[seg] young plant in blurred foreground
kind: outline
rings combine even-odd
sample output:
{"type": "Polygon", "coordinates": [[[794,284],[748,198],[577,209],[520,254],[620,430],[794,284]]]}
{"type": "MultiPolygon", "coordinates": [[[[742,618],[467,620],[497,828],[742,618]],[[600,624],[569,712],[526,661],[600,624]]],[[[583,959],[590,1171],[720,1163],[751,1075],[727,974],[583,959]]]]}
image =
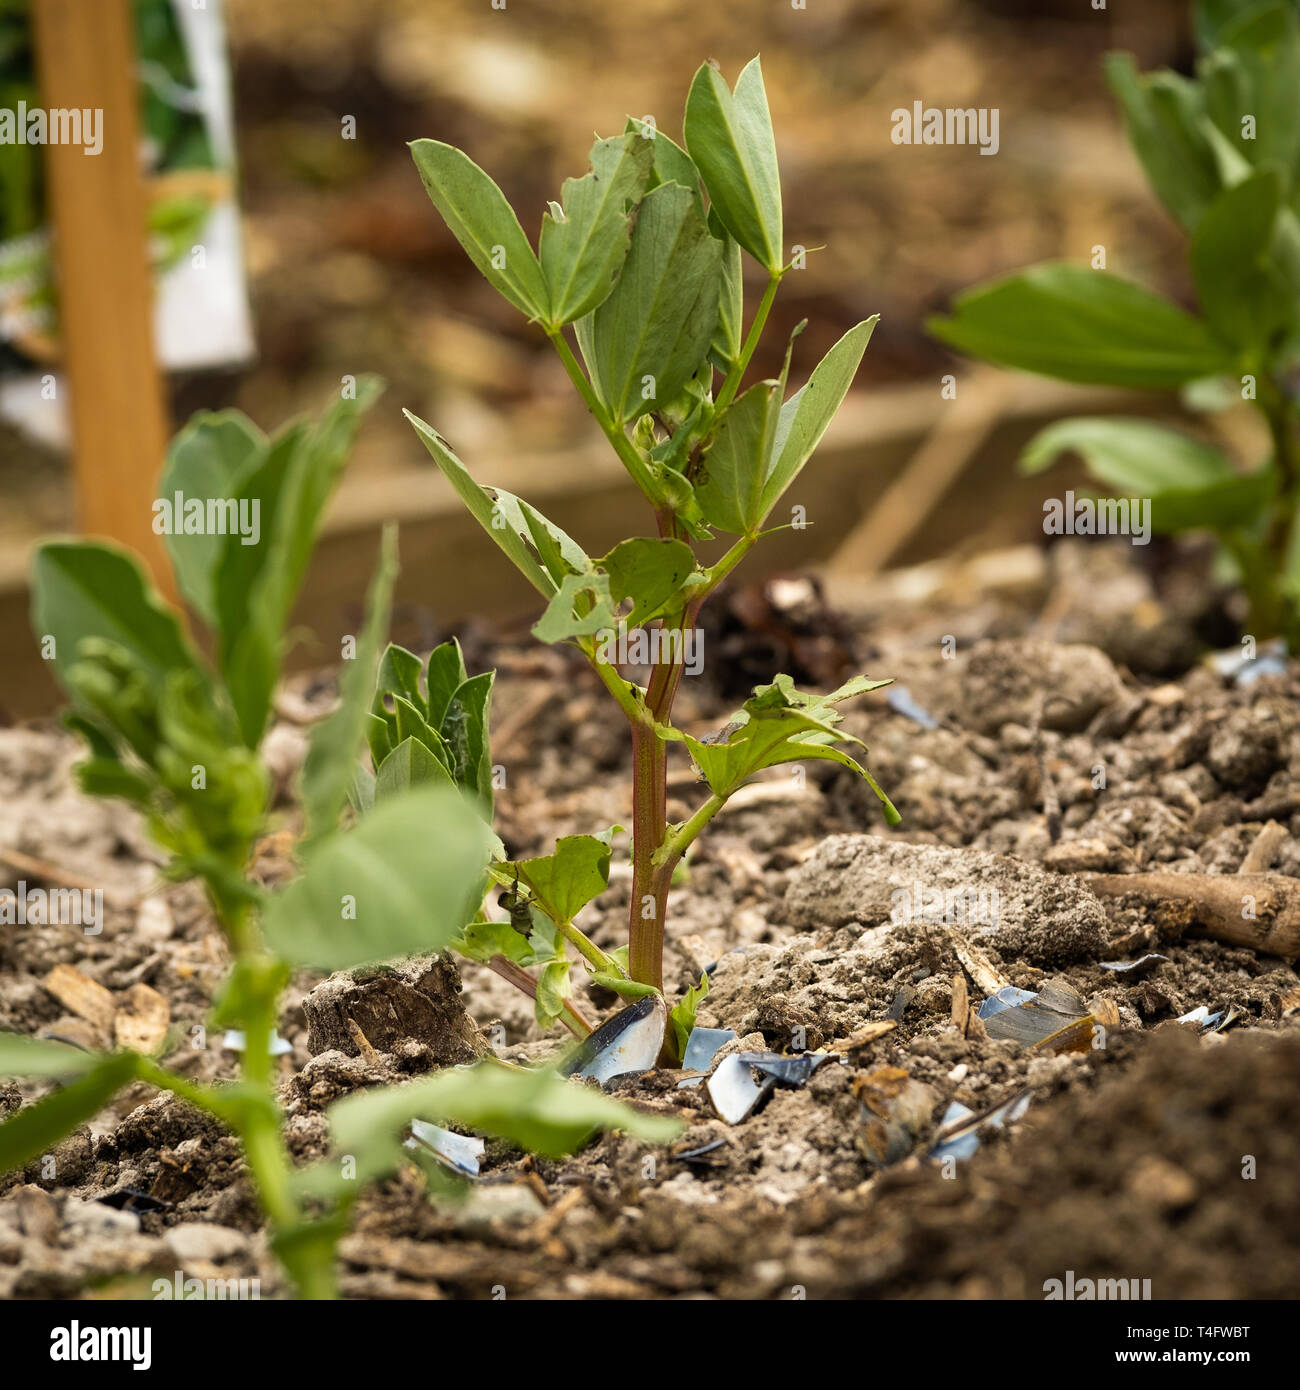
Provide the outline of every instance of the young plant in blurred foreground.
{"type": "Polygon", "coordinates": [[[1184,403],[1197,410],[1223,409],[1239,394],[1261,412],[1272,440],[1271,455],[1248,472],[1239,471],[1219,449],[1164,426],[1126,418],[1074,418],[1055,423],[1030,440],[1020,460],[1025,472],[1041,472],[1063,451],[1080,454],[1093,477],[1112,491],[1151,499],[1151,526],[1159,533],[1211,530],[1221,542],[1223,561],[1250,601],[1249,632],[1260,639],[1281,633],[1300,650],[1300,456],[1297,452],[1297,364],[1300,360],[1300,24],[1294,0],[1204,0],[1197,8],[1198,61],[1193,79],[1167,70],[1140,76],[1129,54],[1110,55],[1105,72],[1123,109],[1129,138],[1157,195],[1188,235],[1188,262],[1200,305],[1200,318],[1110,272],[1061,263],[1044,264],[968,292],[956,302],[951,317],[932,321],[932,331],[957,350],[1005,365],[1070,381],[1157,390],[1182,388],[1184,403]]]}
{"type": "Polygon", "coordinates": [[[616,1126],[653,1138],[669,1137],[676,1127],[546,1073],[490,1062],[344,1098],[329,1109],[335,1156],[295,1171],[285,1147],[270,1048],[280,996],[294,967],[340,969],[440,948],[458,935],[481,901],[493,839],[484,821],[453,787],[425,787],[394,796],[348,831],[338,829],[364,733],[395,571],[394,537],[387,534],[354,659],[344,673],[339,709],[315,727],[300,789],[307,823],[300,877],[269,894],[249,876],[254,846],[266,832],[270,778],[258,755],[282,663],[290,614],[327,502],[375,384],[368,382],[315,423],[295,422],[270,439],[233,411],[200,416],[178,437],[169,455],[162,493],[217,507],[257,503],[261,543],[247,546],[241,534],[169,534],[177,585],[212,629],[215,667],[206,662],[126,553],[101,543],[53,542],[40,548],[35,562],[33,619],[36,632],[73,704],[67,721],[85,737],[91,754],[78,770],[85,791],[132,802],[169,858],[168,877],[201,880],[229,945],[233,964],[209,1025],[243,1031],[242,1075],[236,1084],[201,1085],[133,1050],[97,1054],[49,1040],[0,1033],[0,1076],[56,1078],[67,1084],[0,1125],[0,1172],[19,1167],[43,1153],[135,1081],[163,1088],[215,1117],[239,1137],[280,1260],[301,1295],[326,1298],[334,1292],[334,1248],[362,1184],[385,1176],[410,1157],[401,1140],[411,1119],[462,1123],[554,1156],[572,1150],[596,1128],[616,1126]]]}
{"type": "MultiPolygon", "coordinates": [[[[512,903],[512,923],[476,922],[458,944],[536,995],[539,1017],[585,1031],[570,1002],[568,942],[603,985],[627,995],[661,992],[666,898],[673,872],[696,837],[736,790],[760,769],[812,759],[829,759],[858,771],[877,793],[892,824],[898,816],[867,770],[839,747],[837,704],[886,683],[857,678],[827,696],[801,693],[784,674],[759,689],[715,738],[700,741],[671,725],[690,632],[702,605],[765,532],[778,529],[772,512],[812,454],[852,381],[877,319],[871,318],[843,335],[800,390],[787,397],[793,335],[779,377],[740,389],[785,273],[781,196],[773,133],[758,59],[745,66],[733,92],[707,63],[696,74],[686,102],[683,149],[648,121],[630,120],[623,134],[595,142],[586,176],[569,180],[544,217],[536,252],[499,187],[460,150],[434,140],[416,140],[411,151],[432,202],[487,281],[548,336],[580,396],[651,507],[656,535],[629,538],[595,558],[525,501],[502,490],[481,486],[431,426],[409,417],[427,448],[474,516],[546,601],[533,632],[542,642],[571,644],[583,653],[629,722],[634,754],[632,886],[628,945],[607,954],[574,925],[574,916],[606,886],[610,858],[609,835],[566,837],[551,856],[492,868],[512,903]],[[687,822],[669,825],[666,816],[667,750],[684,742],[710,791],[687,822]],[[645,689],[624,680],[611,657],[621,637],[639,631],[648,638],[650,676],[645,689]],[[766,289],[746,332],[743,326],[741,253],[748,253],[767,273],[766,289]],[[719,533],[736,538],[720,559],[703,564],[695,549],[719,533]]],[[[666,1051],[687,1032],[705,982],[675,1009],[666,1051]]]]}

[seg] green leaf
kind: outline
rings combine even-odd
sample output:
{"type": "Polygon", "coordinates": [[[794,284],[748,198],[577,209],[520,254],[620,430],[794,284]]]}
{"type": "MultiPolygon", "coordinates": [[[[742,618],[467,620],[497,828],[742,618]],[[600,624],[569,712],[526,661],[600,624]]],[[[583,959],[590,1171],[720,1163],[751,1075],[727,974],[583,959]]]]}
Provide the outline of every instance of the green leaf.
{"type": "Polygon", "coordinates": [[[427,709],[429,722],[436,728],[441,728],[453,696],[469,679],[458,640],[453,638],[434,649],[429,656],[426,669],[427,709]]]}
{"type": "Polygon", "coordinates": [[[543,564],[543,548],[562,558],[572,571],[580,571],[590,564],[584,551],[563,532],[514,495],[499,489],[487,489],[476,483],[464,465],[430,426],[407,411],[406,415],[434,460],[479,524],[544,598],[551,599],[561,581],[543,564]]]}
{"type": "Polygon", "coordinates": [[[492,845],[489,829],[454,788],[437,786],[390,798],[349,831],[337,833],[320,842],[303,875],[269,901],[263,919],[266,938],[277,955],[292,963],[326,969],[340,969],[439,949],[449,942],[474,915],[492,845]]]}
{"type": "Polygon", "coordinates": [[[470,678],[457,689],[446,710],[439,732],[449,748],[453,778],[460,787],[477,794],[489,816],[493,800],[492,769],[490,749],[490,702],[495,672],[485,672],[470,678]]]}
{"type": "Polygon", "coordinates": [[[1077,382],[1153,389],[1174,388],[1199,377],[1233,370],[1234,354],[1211,338],[1206,325],[1163,298],[1107,272],[1064,263],[1046,263],[959,296],[950,319],[930,319],[928,329],[957,351],[1014,368],[1077,382]]]}
{"type": "Polygon", "coordinates": [[[541,641],[553,643],[609,631],[621,624],[636,627],[660,615],[672,606],[695,568],[693,552],[684,542],[666,539],[634,538],[619,543],[608,555],[588,562],[585,572],[568,575],[531,631],[541,641]],[[619,608],[630,598],[632,609],[620,619],[619,608]]]}
{"type": "Polygon", "coordinates": [[[297,1195],[336,1196],[356,1191],[358,1185],[390,1173],[407,1161],[400,1143],[413,1119],[472,1130],[510,1142],[528,1151],[556,1159],[573,1152],[599,1131],[617,1130],[652,1143],[669,1143],[683,1128],[677,1120],[647,1113],[615,1100],[595,1088],[560,1078],[552,1070],[531,1070],[490,1060],[472,1066],[449,1068],[416,1082],[355,1092],[332,1104],[327,1111],[333,1150],[330,1159],[294,1175],[293,1186],[297,1195]],[[355,1158],[355,1178],[340,1179],[342,1155],[355,1158]]]}
{"type": "MultiPolygon", "coordinates": [[[[242,412],[228,410],[195,414],[170,445],[160,487],[162,499],[173,504],[178,492],[187,500],[198,499],[206,505],[209,499],[231,502],[238,497],[246,478],[267,450],[268,438],[242,412]]],[[[208,532],[189,534],[183,530],[183,515],[174,515],[166,541],[179,589],[209,626],[217,624],[216,573],[229,535],[239,528],[231,525],[225,534],[208,532]]]]}
{"type": "Polygon", "coordinates": [[[740,246],[716,220],[716,214],[711,213],[709,220],[710,230],[723,241],[718,320],[711,346],[711,354],[715,364],[726,374],[739,358],[743,344],[743,278],[740,246]]]}
{"type": "Polygon", "coordinates": [[[632,980],[620,975],[594,970],[588,977],[591,983],[596,984],[622,997],[634,999],[661,992],[655,986],[632,980]]]}
{"type": "Polygon", "coordinates": [[[646,187],[655,155],[652,143],[633,133],[596,142],[590,156],[591,170],[584,178],[566,180],[562,191],[563,219],[559,221],[549,213],[544,216],[540,240],[540,263],[547,282],[549,298],[548,325],[553,330],[593,311],[609,294],[627,255],[631,238],[629,207],[639,201],[646,187]]]}
{"type": "Polygon", "coordinates": [[[608,840],[589,835],[567,836],[557,840],[554,854],[499,867],[493,874],[504,884],[514,872],[528,889],[538,905],[553,921],[563,925],[570,924],[580,911],[607,887],[612,849],[608,840]]]}
{"type": "Polygon", "coordinates": [[[313,728],[301,779],[301,798],[307,825],[302,851],[310,852],[317,840],[337,828],[339,816],[348,799],[365,733],[380,647],[389,626],[393,586],[397,570],[396,527],[391,525],[384,528],[379,564],[368,595],[365,620],[352,661],[346,663],[340,681],[340,701],[337,709],[313,728]]]}
{"type": "Polygon", "coordinates": [[[710,982],[708,972],[702,972],[698,985],[692,986],[669,1012],[670,1037],[675,1059],[679,1062],[684,1056],[691,1033],[696,1025],[696,1019],[699,1005],[709,993],[710,982]]]}
{"type": "Polygon", "coordinates": [[[1254,168],[1275,168],[1287,178],[1289,193],[1293,192],[1300,155],[1300,126],[1295,117],[1296,92],[1300,89],[1300,24],[1291,3],[1278,3],[1248,9],[1220,32],[1218,48],[1197,66],[1209,116],[1225,140],[1254,168]],[[1250,129],[1244,128],[1244,118],[1250,118],[1250,129]]]}
{"type": "Polygon", "coordinates": [[[707,524],[732,534],[754,534],[760,528],[763,516],[762,497],[776,445],[782,405],[784,374],[781,380],[759,381],[735,400],[723,415],[695,483],[695,497],[707,524]]]}
{"type": "Polygon", "coordinates": [[[1197,0],[1194,6],[1197,46],[1203,50],[1211,50],[1219,45],[1223,31],[1229,28],[1246,13],[1267,7],[1270,0],[1197,0]]]}
{"type": "Polygon", "coordinates": [[[99,1113],[113,1096],[137,1076],[139,1059],[135,1053],[124,1052],[92,1058],[94,1064],[76,1079],[52,1094],[22,1109],[0,1126],[0,1174],[20,1168],[34,1158],[45,1153],[73,1130],[99,1113]]]}
{"type": "Polygon", "coordinates": [[[79,1075],[98,1065],[102,1056],[53,1040],[5,1032],[0,1032],[0,1077],[48,1077],[61,1078],[79,1075]]]}
{"type": "Polygon", "coordinates": [[[1170,71],[1140,75],[1131,54],[1115,53],[1105,59],[1105,76],[1124,113],[1127,135],[1157,195],[1185,230],[1193,230],[1222,185],[1217,162],[1203,130],[1205,100],[1200,86],[1170,71]]]}
{"type": "Polygon", "coordinates": [[[537,989],[534,1005],[535,1020],[542,1029],[549,1029],[560,1018],[571,991],[570,978],[570,963],[567,958],[558,958],[547,963],[540,972],[537,979],[537,989]]]}
{"type": "Polygon", "coordinates": [[[1221,534],[1238,527],[1252,528],[1256,525],[1277,494],[1277,475],[1271,465],[1246,475],[1233,474],[1199,488],[1172,488],[1152,496],[1152,529],[1159,534],[1173,534],[1196,529],[1209,529],[1221,534]]]}
{"type": "Polygon", "coordinates": [[[450,942],[450,949],[481,963],[489,963],[495,956],[500,955],[518,965],[525,967],[555,959],[557,952],[553,928],[549,937],[536,929],[525,935],[508,922],[480,920],[469,924],[458,938],[450,942]]]}
{"type": "Polygon", "coordinates": [[[775,462],[764,481],[760,506],[761,520],[765,519],[808,461],[837,412],[851,384],[878,320],[878,314],[850,329],[828,352],[804,386],[782,406],[777,430],[775,462]]]}
{"type": "Polygon", "coordinates": [[[493,180],[461,151],[439,141],[423,139],[410,144],[412,155],[429,197],[468,256],[493,287],[531,320],[545,318],[549,299],[545,275],[508,201],[493,180]]]}
{"type": "Polygon", "coordinates": [[[239,496],[259,505],[261,538],[257,546],[244,546],[239,536],[228,536],[216,576],[219,660],[247,747],[257,747],[264,731],[283,658],[286,628],[313,549],[326,505],[340,477],[362,416],[383,389],[379,379],[365,376],[357,381],[355,396],[336,401],[317,424],[298,422],[277,434],[261,463],[249,475],[239,496]]]}
{"type": "Polygon", "coordinates": [[[1249,475],[1239,475],[1218,450],[1179,432],[1138,419],[1078,417],[1057,422],[1032,437],[1021,456],[1022,472],[1040,473],[1063,453],[1074,452],[1081,456],[1090,475],[1115,493],[1151,499],[1151,527],[1159,535],[1194,529],[1224,530],[1254,523],[1276,491],[1276,475],[1270,467],[1249,475]]]}
{"type": "Polygon", "coordinates": [[[629,253],[613,291],[592,315],[580,321],[578,338],[594,387],[616,423],[621,425],[639,415],[671,405],[704,361],[717,321],[723,244],[710,235],[690,190],[669,182],[648,193],[640,204],[629,253]]]}
{"type": "Polygon", "coordinates": [[[784,266],[781,192],[774,137],[759,60],[757,56],[742,70],[733,95],[718,71],[706,62],[697,71],[687,98],[684,126],[686,148],[704,180],[713,210],[736,241],[773,275],[784,266]]]}
{"type": "Polygon", "coordinates": [[[1020,458],[1020,470],[1028,475],[1042,472],[1062,453],[1072,451],[1081,455],[1091,475],[1111,489],[1147,496],[1170,489],[1202,486],[1233,474],[1232,468],[1220,451],[1185,434],[1138,418],[1073,417],[1058,421],[1038,432],[1025,446],[1020,458]]]}
{"type": "Polygon", "coordinates": [[[675,729],[660,726],[660,737],[684,742],[714,794],[729,798],[753,773],[769,767],[812,759],[833,761],[861,775],[882,803],[887,824],[897,824],[901,818],[868,770],[832,743],[846,742],[865,747],[859,739],[835,730],[840,717],[834,706],[847,699],[891,683],[858,676],[829,695],[821,696],[797,691],[788,675],[778,675],[770,685],[757,687],[752,697],[730,721],[728,738],[707,743],[675,729]]]}
{"type": "Polygon", "coordinates": [[[419,657],[403,648],[390,642],[381,657],[375,683],[376,692],[381,695],[399,694],[406,698],[428,718],[429,714],[427,702],[421,687],[422,666],[419,657]]]}
{"type": "Polygon", "coordinates": [[[636,135],[653,148],[653,161],[646,191],[668,183],[676,183],[692,191],[696,198],[696,205],[702,217],[706,212],[700,173],[687,153],[669,137],[653,126],[633,117],[626,122],[625,133],[636,135]]]}
{"type": "Polygon", "coordinates": [[[1206,211],[1190,246],[1190,262],[1202,310],[1212,327],[1224,340],[1239,347],[1264,351],[1279,332],[1291,323],[1297,306],[1284,278],[1270,258],[1281,201],[1281,185],[1275,170],[1262,171],[1225,190],[1206,211]]]}
{"type": "Polygon", "coordinates": [[[622,620],[629,626],[636,626],[652,620],[670,606],[695,568],[694,556],[689,546],[680,540],[637,537],[623,541],[594,563],[609,575],[609,594],[617,609],[630,599],[633,605],[622,620]]]}
{"type": "Polygon", "coordinates": [[[426,784],[449,784],[453,781],[450,772],[423,743],[414,737],[407,737],[381,762],[375,774],[374,795],[376,802],[384,801],[397,794],[426,784]]]}
{"type": "Polygon", "coordinates": [[[85,638],[105,639],[123,648],[155,693],[160,693],[169,672],[188,669],[206,683],[199,661],[183,635],[176,615],[148,584],[136,560],[128,552],[103,543],[53,541],[38,547],[33,566],[32,626],[39,640],[54,637],[54,671],[67,689],[67,674],[79,658],[79,648],[85,638]]]}

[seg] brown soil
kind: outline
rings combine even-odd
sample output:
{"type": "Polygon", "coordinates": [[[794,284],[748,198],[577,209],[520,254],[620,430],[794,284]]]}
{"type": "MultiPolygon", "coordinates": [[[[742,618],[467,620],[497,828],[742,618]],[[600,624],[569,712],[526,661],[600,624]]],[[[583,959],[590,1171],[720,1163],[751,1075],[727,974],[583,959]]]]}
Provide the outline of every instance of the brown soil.
{"type": "MultiPolygon", "coordinates": [[[[886,831],[863,788],[839,770],[776,775],[742,794],[702,841],[670,903],[669,987],[683,988],[716,963],[700,1022],[735,1029],[750,1046],[832,1048],[871,1020],[896,1019],[896,1028],[856,1046],[734,1128],[714,1118],[704,1094],[661,1072],[614,1083],[625,1098],[683,1115],[689,1128],[669,1152],[609,1136],[566,1163],[539,1162],[490,1144],[484,1176],[461,1201],[432,1203],[415,1169],[364,1196],[342,1250],[344,1290],[355,1297],[689,1296],[1034,1297],[1049,1278],[1151,1278],[1155,1297],[1287,1297],[1299,1277],[1300,987],[1293,964],[1198,936],[1194,912],[1091,894],[1086,874],[1144,869],[1236,874],[1270,820],[1280,825],[1262,869],[1300,877],[1300,666],[1239,689],[1200,665],[1173,679],[1135,674],[1130,664],[1135,589],[1147,625],[1154,599],[1140,575],[1110,612],[1096,611],[1100,582],[1047,632],[1015,602],[977,592],[955,607],[858,611],[832,630],[871,675],[893,675],[940,723],[926,730],[873,695],[846,719],[905,817],[900,831],[886,831]],[[960,1009],[963,990],[978,1004],[969,946],[1001,977],[1027,990],[1061,979],[1104,1027],[1089,1050],[1050,1056],[986,1036],[960,1009]],[[953,1099],[980,1113],[1027,1090],[1028,1110],[1003,1130],[986,1129],[974,1158],[944,1165],[924,1157],[953,1099]],[[993,920],[893,922],[899,891],[917,885],[997,893],[993,920]],[[1172,1020],[1199,1006],[1240,1011],[1228,1033],[1206,1035],[1172,1020]],[[1167,957],[1126,975],[1099,965],[1149,952],[1167,957]]],[[[72,740],[46,726],[0,730],[0,844],[106,887],[103,934],[40,926],[6,928],[0,940],[0,1026],[94,1042],[158,991],[179,1034],[170,1062],[197,1077],[234,1077],[235,1055],[196,1034],[224,967],[224,949],[192,888],[156,888],[156,865],[138,825],[118,807],[86,803],[71,787],[72,740]],[[49,972],[71,966],[107,991],[104,1019],[49,972]]],[[[278,1287],[234,1140],[174,1100],[137,1088],[57,1150],[54,1180],[37,1165],[0,1182],[0,1296],[74,1296],[103,1281],[126,1293],[173,1272],[261,1278],[264,1294],[278,1287]],[[131,1190],[154,1200],[121,1211],[97,1199],[131,1190]]],[[[315,979],[295,979],[280,1025],[291,1148],[303,1160],[324,1150],[323,1106],[354,1088],[465,1059],[488,1042],[509,1058],[539,1057],[557,1044],[537,1033],[526,1001],[483,969],[464,969],[464,999],[478,1029],[456,1030],[452,972],[426,963],[362,982],[361,1004],[318,993],[310,1031],[300,1003],[315,979]]],[[[470,634],[470,664],[499,667],[495,757],[508,769],[499,827],[512,854],[538,853],[552,836],[628,821],[625,735],[596,686],[559,653],[470,634]]],[[[629,882],[617,856],[611,885],[585,919],[596,940],[613,946],[622,934],[629,882]]],[[[730,706],[702,681],[686,686],[681,717],[694,730],[721,726],[730,706]]],[[[268,882],[286,874],[296,813],[287,801],[258,867],[268,882]]],[[[699,799],[689,768],[673,766],[670,815],[684,815],[699,799]]],[[[287,778],[302,747],[288,719],[276,738],[287,778]]],[[[1168,651],[1192,641],[1167,607],[1158,615],[1168,651]]],[[[1114,556],[1097,550],[1069,563],[1109,574],[1114,556]]],[[[0,1112],[36,1090],[0,1086],[0,1112]]],[[[615,1003],[599,993],[583,1004],[597,1014],[615,1003]]]]}

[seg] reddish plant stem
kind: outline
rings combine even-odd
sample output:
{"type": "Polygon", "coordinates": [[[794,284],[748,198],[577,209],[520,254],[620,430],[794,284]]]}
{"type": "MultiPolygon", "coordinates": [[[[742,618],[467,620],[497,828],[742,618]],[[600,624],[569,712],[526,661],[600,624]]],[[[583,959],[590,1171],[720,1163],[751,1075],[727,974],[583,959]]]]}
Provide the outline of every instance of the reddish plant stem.
{"type": "Polygon", "coordinates": [[[656,725],[669,723],[684,669],[685,632],[694,626],[700,605],[694,602],[673,625],[683,635],[672,651],[672,660],[655,664],[645,695],[646,718],[632,725],[634,773],[633,822],[633,875],[629,919],[629,972],[633,980],[663,989],[662,965],[667,898],[674,865],[656,868],[652,859],[667,835],[666,803],[667,747],[656,731],[656,725]]]}
{"type": "MultiPolygon", "coordinates": [[[[492,971],[518,988],[532,999],[537,998],[537,983],[534,977],[503,955],[496,955],[487,964],[492,971]]],[[[566,1000],[560,1017],[565,1026],[578,1038],[584,1038],[594,1031],[593,1025],[586,1019],[571,1001],[566,1000]]]]}

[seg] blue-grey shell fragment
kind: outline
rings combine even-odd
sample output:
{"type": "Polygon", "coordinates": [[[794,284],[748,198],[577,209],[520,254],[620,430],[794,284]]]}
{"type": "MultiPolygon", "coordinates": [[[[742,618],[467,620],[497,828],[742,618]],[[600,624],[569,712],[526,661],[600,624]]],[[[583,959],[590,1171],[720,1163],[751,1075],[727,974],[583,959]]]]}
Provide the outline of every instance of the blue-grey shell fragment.
{"type": "Polygon", "coordinates": [[[807,1053],[788,1056],[773,1052],[738,1052],[724,1058],[705,1085],[715,1111],[726,1123],[734,1125],[745,1119],[778,1084],[796,1088],[804,1087],[821,1063],[837,1059],[828,1053],[807,1053]]]}
{"type": "Polygon", "coordinates": [[[465,1136],[415,1118],[411,1123],[412,1137],[405,1141],[405,1148],[425,1148],[452,1170],[468,1176],[479,1176],[480,1162],[485,1149],[484,1139],[465,1136]]]}

